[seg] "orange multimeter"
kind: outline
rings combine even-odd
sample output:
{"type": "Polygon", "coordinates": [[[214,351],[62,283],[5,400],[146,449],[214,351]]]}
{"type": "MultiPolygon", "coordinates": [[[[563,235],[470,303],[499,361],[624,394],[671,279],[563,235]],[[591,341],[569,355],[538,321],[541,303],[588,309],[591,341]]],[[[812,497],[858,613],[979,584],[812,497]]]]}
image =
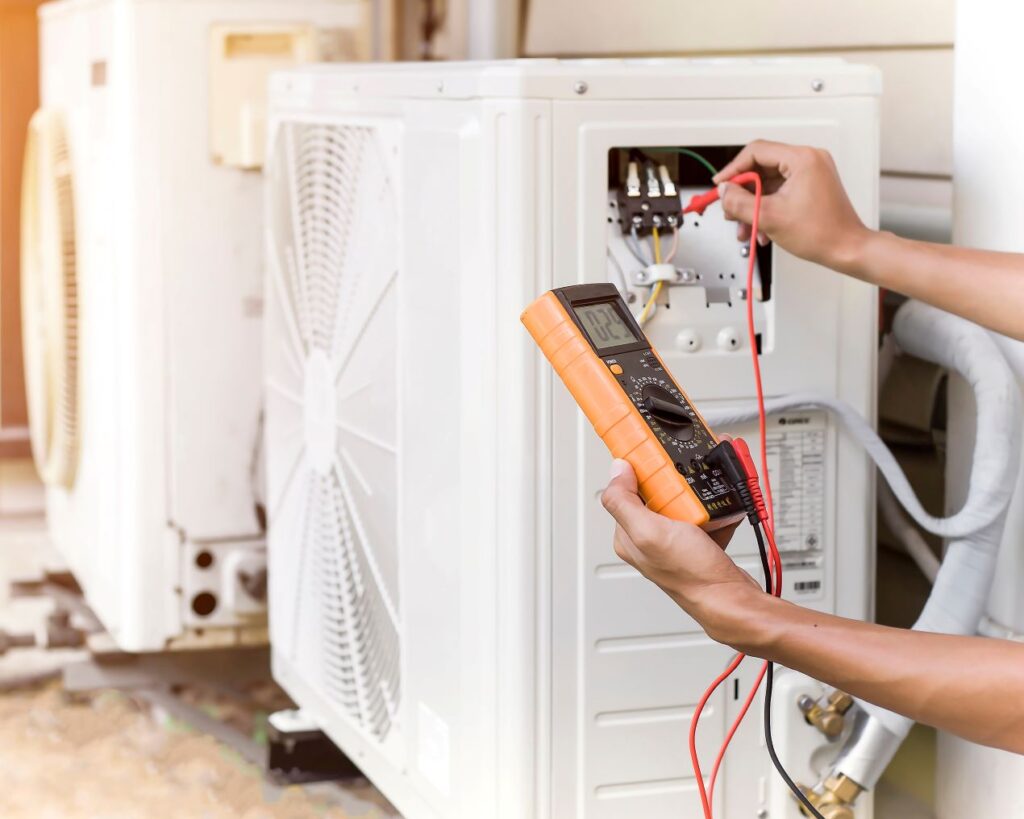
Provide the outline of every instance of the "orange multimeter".
{"type": "Polygon", "coordinates": [[[641,494],[650,509],[674,519],[713,529],[733,523],[744,516],[742,504],[719,470],[708,465],[704,459],[719,441],[673,378],[612,284],[586,284],[554,289],[535,300],[520,318],[615,458],[627,459],[636,473],[641,494]]]}

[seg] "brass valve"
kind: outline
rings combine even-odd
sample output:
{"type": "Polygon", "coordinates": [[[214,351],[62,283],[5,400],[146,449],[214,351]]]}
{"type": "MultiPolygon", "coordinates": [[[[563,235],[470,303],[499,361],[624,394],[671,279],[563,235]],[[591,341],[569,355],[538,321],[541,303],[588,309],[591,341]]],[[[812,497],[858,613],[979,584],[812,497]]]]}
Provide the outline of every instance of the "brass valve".
{"type": "MultiPolygon", "coordinates": [[[[821,793],[807,788],[801,788],[811,803],[825,819],[855,819],[855,813],[852,806],[857,797],[864,789],[851,779],[841,774],[837,776],[828,777],[823,784],[821,793]]],[[[811,816],[803,805],[799,805],[802,815],[811,816]]]]}
{"type": "Polygon", "coordinates": [[[836,690],[830,694],[824,704],[807,696],[802,696],[798,702],[798,706],[803,713],[807,722],[817,728],[830,740],[834,739],[841,734],[845,723],[845,714],[853,705],[853,698],[844,692],[836,690]]]}

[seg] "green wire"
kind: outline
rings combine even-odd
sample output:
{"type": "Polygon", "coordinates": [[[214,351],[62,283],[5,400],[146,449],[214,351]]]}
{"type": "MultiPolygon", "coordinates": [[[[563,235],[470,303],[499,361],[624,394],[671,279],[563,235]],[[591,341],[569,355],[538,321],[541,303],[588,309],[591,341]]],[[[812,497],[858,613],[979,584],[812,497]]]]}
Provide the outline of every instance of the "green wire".
{"type": "Polygon", "coordinates": [[[717,169],[704,157],[694,150],[683,147],[659,147],[647,149],[653,151],[659,151],[683,154],[697,161],[705,167],[713,178],[718,173],[717,169]]]}

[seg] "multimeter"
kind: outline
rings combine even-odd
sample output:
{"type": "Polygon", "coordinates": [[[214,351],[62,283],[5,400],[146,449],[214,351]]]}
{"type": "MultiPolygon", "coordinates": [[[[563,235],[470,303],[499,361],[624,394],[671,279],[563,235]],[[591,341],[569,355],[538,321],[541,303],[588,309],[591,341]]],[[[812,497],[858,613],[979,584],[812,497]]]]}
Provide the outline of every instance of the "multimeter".
{"type": "Polygon", "coordinates": [[[741,502],[720,471],[704,461],[719,441],[668,371],[613,284],[583,284],[555,289],[538,298],[522,313],[521,320],[556,371],[614,457],[628,460],[637,475],[640,493],[650,510],[712,530],[732,523],[744,516],[741,502]]]}

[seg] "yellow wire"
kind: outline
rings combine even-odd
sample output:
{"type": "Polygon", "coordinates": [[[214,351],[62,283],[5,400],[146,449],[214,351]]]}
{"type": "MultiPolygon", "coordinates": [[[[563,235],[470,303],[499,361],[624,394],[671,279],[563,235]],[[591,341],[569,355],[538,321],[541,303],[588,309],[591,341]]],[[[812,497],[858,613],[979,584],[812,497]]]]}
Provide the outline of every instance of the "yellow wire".
{"type": "MultiPolygon", "coordinates": [[[[659,280],[652,289],[651,295],[640,314],[638,320],[642,324],[646,321],[649,313],[661,292],[664,282],[659,280]]],[[[661,264],[661,251],[659,231],[657,227],[652,227],[654,259],[656,264],[661,264]]]]}

